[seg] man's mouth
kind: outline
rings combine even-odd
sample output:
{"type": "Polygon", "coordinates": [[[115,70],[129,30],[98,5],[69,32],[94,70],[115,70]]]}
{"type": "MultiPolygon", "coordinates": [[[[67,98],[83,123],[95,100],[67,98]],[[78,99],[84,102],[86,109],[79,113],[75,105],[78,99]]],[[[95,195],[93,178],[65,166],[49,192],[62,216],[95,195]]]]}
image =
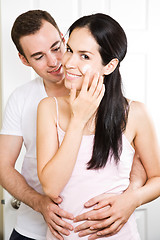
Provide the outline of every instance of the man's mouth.
{"type": "Polygon", "coordinates": [[[52,71],[52,72],[56,72],[60,69],[62,65],[59,65],[57,68],[52,71]]]}
{"type": "Polygon", "coordinates": [[[47,72],[50,73],[56,73],[60,71],[62,66],[61,63],[58,67],[53,69],[53,70],[47,72]]]}

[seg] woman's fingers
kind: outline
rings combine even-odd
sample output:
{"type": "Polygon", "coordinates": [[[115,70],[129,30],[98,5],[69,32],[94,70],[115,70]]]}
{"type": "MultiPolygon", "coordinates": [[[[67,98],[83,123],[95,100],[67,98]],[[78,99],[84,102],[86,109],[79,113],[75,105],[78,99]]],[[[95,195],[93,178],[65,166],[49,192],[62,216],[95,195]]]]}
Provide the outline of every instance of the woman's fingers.
{"type": "Polygon", "coordinates": [[[105,199],[106,195],[106,193],[105,193],[98,195],[88,200],[84,205],[86,207],[91,207],[98,203],[100,201],[104,199],[105,199]]]}
{"type": "Polygon", "coordinates": [[[81,90],[80,92],[83,93],[88,91],[89,84],[90,80],[90,71],[87,71],[85,75],[84,74],[84,78],[81,90]]]}
{"type": "Polygon", "coordinates": [[[105,85],[103,83],[102,86],[101,91],[100,91],[98,96],[97,97],[97,101],[100,103],[104,95],[105,91],[105,85]]]}
{"type": "Polygon", "coordinates": [[[96,99],[99,95],[102,89],[103,85],[103,78],[102,76],[98,77],[98,75],[94,75],[94,77],[91,85],[89,90],[90,94],[91,95],[96,99]]]}
{"type": "Polygon", "coordinates": [[[93,77],[91,78],[93,79],[90,79],[91,84],[89,90],[88,90],[91,96],[92,95],[93,95],[96,89],[99,82],[99,73],[95,73],[93,77]]]}
{"type": "Polygon", "coordinates": [[[70,93],[70,102],[73,102],[75,100],[76,96],[76,88],[71,88],[70,93]]]}
{"type": "Polygon", "coordinates": [[[122,227],[124,224],[122,224],[120,220],[117,220],[117,221],[113,223],[113,224],[108,227],[107,227],[102,230],[97,232],[97,236],[102,236],[100,237],[104,236],[113,235],[117,233],[122,227]]]}
{"type": "Polygon", "coordinates": [[[110,199],[104,199],[100,201],[95,205],[96,206],[92,209],[97,210],[106,206],[110,206],[111,204],[110,199]]]}

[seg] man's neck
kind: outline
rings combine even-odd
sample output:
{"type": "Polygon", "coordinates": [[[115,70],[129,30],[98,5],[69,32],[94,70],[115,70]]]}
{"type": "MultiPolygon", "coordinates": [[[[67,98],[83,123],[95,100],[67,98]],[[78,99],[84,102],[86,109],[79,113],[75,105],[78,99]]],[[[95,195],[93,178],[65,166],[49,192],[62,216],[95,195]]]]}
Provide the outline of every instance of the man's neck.
{"type": "Polygon", "coordinates": [[[64,80],[61,81],[56,83],[43,80],[44,85],[46,92],[49,97],[53,96],[58,97],[64,96],[69,94],[69,90],[65,88],[64,84],[64,80]]]}

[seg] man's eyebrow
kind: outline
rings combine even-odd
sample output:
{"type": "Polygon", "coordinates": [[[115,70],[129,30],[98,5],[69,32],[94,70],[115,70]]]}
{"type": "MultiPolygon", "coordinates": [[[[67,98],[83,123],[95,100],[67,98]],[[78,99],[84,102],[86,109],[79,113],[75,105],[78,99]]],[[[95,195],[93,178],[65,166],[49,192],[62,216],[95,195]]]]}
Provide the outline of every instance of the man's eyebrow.
{"type": "MultiPolygon", "coordinates": [[[[31,56],[32,57],[34,57],[38,55],[42,55],[44,53],[40,51],[40,52],[33,53],[31,56]]],[[[57,44],[61,42],[60,40],[59,40],[55,42],[51,45],[50,49],[51,49],[57,45],[57,44]]]]}
{"type": "Polygon", "coordinates": [[[57,45],[59,43],[61,43],[61,41],[59,40],[52,44],[51,48],[50,46],[50,49],[57,45]]]}

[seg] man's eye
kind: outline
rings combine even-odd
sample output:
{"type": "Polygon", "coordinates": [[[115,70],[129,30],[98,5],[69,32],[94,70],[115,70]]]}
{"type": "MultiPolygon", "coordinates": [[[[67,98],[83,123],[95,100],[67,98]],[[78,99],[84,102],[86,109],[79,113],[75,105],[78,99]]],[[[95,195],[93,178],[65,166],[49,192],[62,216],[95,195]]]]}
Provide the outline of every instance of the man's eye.
{"type": "Polygon", "coordinates": [[[35,59],[35,60],[39,60],[44,56],[42,55],[36,58],[35,59]]]}
{"type": "Polygon", "coordinates": [[[82,54],[81,57],[84,59],[88,60],[89,58],[86,54],[82,54]]]}
{"type": "Polygon", "coordinates": [[[54,52],[59,51],[60,50],[60,46],[54,49],[51,50],[54,52]]]}

